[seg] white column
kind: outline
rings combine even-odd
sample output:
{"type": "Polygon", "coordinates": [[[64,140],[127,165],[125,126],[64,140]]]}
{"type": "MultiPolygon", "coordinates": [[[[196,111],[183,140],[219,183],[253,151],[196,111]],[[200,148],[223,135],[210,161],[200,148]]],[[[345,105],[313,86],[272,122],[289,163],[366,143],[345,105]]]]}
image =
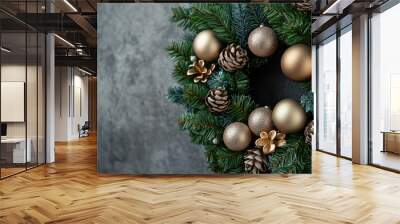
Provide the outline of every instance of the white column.
{"type": "Polygon", "coordinates": [[[353,18],[352,29],[352,53],[353,51],[352,60],[353,65],[352,68],[353,72],[352,89],[353,98],[352,103],[352,159],[354,163],[363,164],[368,164],[368,15],[362,15],[354,19],[353,18]]]}
{"type": "Polygon", "coordinates": [[[47,64],[46,77],[46,107],[46,146],[47,144],[46,153],[46,162],[51,163],[55,161],[55,147],[54,143],[55,127],[55,49],[54,34],[47,34],[46,39],[47,50],[46,55],[47,64]]]}

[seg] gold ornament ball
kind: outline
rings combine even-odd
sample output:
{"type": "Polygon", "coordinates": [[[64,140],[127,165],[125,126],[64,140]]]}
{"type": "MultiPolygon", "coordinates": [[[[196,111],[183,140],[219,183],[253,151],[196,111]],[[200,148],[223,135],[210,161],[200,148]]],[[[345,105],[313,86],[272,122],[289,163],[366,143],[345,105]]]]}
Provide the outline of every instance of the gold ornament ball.
{"type": "Polygon", "coordinates": [[[219,55],[221,47],[221,45],[219,41],[211,30],[205,30],[199,33],[198,33],[193,42],[193,49],[195,53],[198,58],[207,61],[213,61],[217,59],[219,55]]]}
{"type": "Polygon", "coordinates": [[[270,109],[266,106],[267,107],[260,107],[253,110],[249,116],[248,121],[248,125],[253,134],[259,136],[262,131],[268,132],[272,130],[273,129],[272,114],[272,110],[270,109]]]}
{"type": "Polygon", "coordinates": [[[283,73],[290,79],[296,81],[303,81],[311,79],[312,69],[311,49],[309,46],[302,44],[298,44],[292,46],[285,51],[281,59],[281,68],[283,73]]]}
{"type": "Polygon", "coordinates": [[[249,36],[248,39],[248,45],[251,52],[255,55],[261,57],[266,57],[272,55],[276,50],[278,46],[278,39],[276,34],[271,28],[263,26],[260,26],[252,31],[249,36]]]}
{"type": "Polygon", "coordinates": [[[272,118],[273,122],[277,129],[284,133],[288,134],[293,133],[299,132],[305,126],[306,120],[306,114],[304,110],[300,104],[296,101],[291,99],[282,99],[274,108],[272,114],[272,118]]]}
{"type": "Polygon", "coordinates": [[[224,143],[230,150],[235,151],[241,151],[247,148],[249,145],[251,141],[252,137],[250,130],[246,124],[239,122],[234,122],[226,127],[223,134],[223,139],[224,143]]]}

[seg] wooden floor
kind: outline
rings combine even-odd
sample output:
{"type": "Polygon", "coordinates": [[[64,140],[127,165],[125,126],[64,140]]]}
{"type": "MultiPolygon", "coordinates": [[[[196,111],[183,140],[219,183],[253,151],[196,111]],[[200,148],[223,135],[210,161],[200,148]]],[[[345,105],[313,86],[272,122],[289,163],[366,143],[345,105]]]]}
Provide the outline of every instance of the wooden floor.
{"type": "Polygon", "coordinates": [[[215,223],[219,224],[234,223],[368,223],[378,224],[400,223],[400,175],[372,167],[353,165],[348,161],[317,152],[313,156],[313,174],[284,176],[276,175],[254,176],[227,176],[223,177],[209,176],[191,176],[187,177],[165,176],[101,176],[96,173],[96,139],[93,137],[65,144],[57,144],[56,156],[57,163],[40,167],[4,180],[0,181],[0,223],[117,223],[215,223]]]}

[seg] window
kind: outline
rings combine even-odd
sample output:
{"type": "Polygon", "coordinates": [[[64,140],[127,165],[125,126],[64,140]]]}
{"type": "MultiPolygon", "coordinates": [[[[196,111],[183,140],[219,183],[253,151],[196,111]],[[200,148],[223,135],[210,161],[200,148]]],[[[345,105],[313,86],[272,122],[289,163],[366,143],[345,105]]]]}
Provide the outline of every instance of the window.
{"type": "Polygon", "coordinates": [[[340,55],[339,59],[340,63],[340,89],[340,100],[339,98],[340,106],[340,155],[345,157],[352,158],[352,34],[351,25],[341,31],[341,35],[339,39],[339,43],[340,49],[339,48],[340,55]]]}
{"type": "Polygon", "coordinates": [[[336,35],[331,37],[319,45],[317,55],[318,72],[317,83],[318,93],[317,105],[318,121],[317,148],[320,150],[332,153],[336,153],[337,144],[336,139],[337,134],[336,123],[336,97],[337,93],[336,88],[337,76],[336,67],[336,35]]]}
{"type": "Polygon", "coordinates": [[[399,42],[400,36],[400,30],[396,28],[400,19],[400,6],[399,4],[379,14],[374,14],[371,20],[371,70],[370,85],[371,89],[370,100],[370,139],[372,143],[370,155],[373,164],[397,170],[400,170],[400,102],[399,98],[400,94],[400,60],[398,56],[400,51],[400,46],[399,42]]]}

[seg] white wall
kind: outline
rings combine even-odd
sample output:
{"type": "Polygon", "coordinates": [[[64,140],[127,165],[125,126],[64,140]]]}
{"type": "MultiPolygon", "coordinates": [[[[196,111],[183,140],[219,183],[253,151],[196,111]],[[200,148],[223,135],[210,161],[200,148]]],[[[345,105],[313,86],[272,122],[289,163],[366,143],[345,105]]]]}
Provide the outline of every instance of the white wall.
{"type": "MultiPolygon", "coordinates": [[[[26,82],[25,78],[26,74],[26,69],[28,70],[28,74],[31,74],[31,67],[26,68],[25,65],[13,64],[10,64],[6,65],[2,65],[1,68],[1,81],[11,81],[26,82]]],[[[26,126],[25,122],[9,122],[11,123],[7,123],[7,137],[16,137],[21,138],[25,137],[25,126],[26,126]]],[[[0,109],[4,110],[7,108],[2,108],[0,109]]]]}
{"type": "Polygon", "coordinates": [[[67,141],[79,138],[78,128],[78,124],[83,125],[88,119],[88,77],[75,68],[69,67],[56,67],[55,98],[55,141],[67,141]]]}
{"type": "MultiPolygon", "coordinates": [[[[37,116],[36,112],[37,104],[36,82],[37,84],[36,75],[36,66],[28,66],[16,64],[6,64],[1,66],[1,81],[6,82],[11,82],[15,81],[20,82],[26,82],[25,77],[26,75],[28,79],[27,96],[27,102],[28,138],[31,132],[35,131],[35,137],[36,135],[36,128],[37,116]],[[32,131],[29,129],[32,128],[32,131]]],[[[25,137],[25,122],[7,122],[7,133],[8,137],[25,137]]],[[[41,75],[41,68],[39,68],[39,72],[41,75]]],[[[3,111],[7,108],[2,108],[3,111]]]]}
{"type": "MultiPolygon", "coordinates": [[[[36,162],[36,158],[39,158],[39,163],[44,163],[45,137],[44,139],[45,132],[44,128],[45,124],[44,106],[44,76],[41,66],[37,67],[35,66],[15,63],[13,64],[3,64],[1,67],[1,82],[24,82],[26,85],[26,105],[22,109],[24,114],[26,111],[27,120],[23,122],[7,122],[7,137],[12,138],[24,138],[26,134],[28,139],[30,139],[32,154],[33,162],[36,162]],[[39,156],[36,155],[38,149],[39,156]]],[[[8,108],[0,108],[4,111],[8,108]]],[[[1,97],[7,97],[6,95],[1,97]]]]}

